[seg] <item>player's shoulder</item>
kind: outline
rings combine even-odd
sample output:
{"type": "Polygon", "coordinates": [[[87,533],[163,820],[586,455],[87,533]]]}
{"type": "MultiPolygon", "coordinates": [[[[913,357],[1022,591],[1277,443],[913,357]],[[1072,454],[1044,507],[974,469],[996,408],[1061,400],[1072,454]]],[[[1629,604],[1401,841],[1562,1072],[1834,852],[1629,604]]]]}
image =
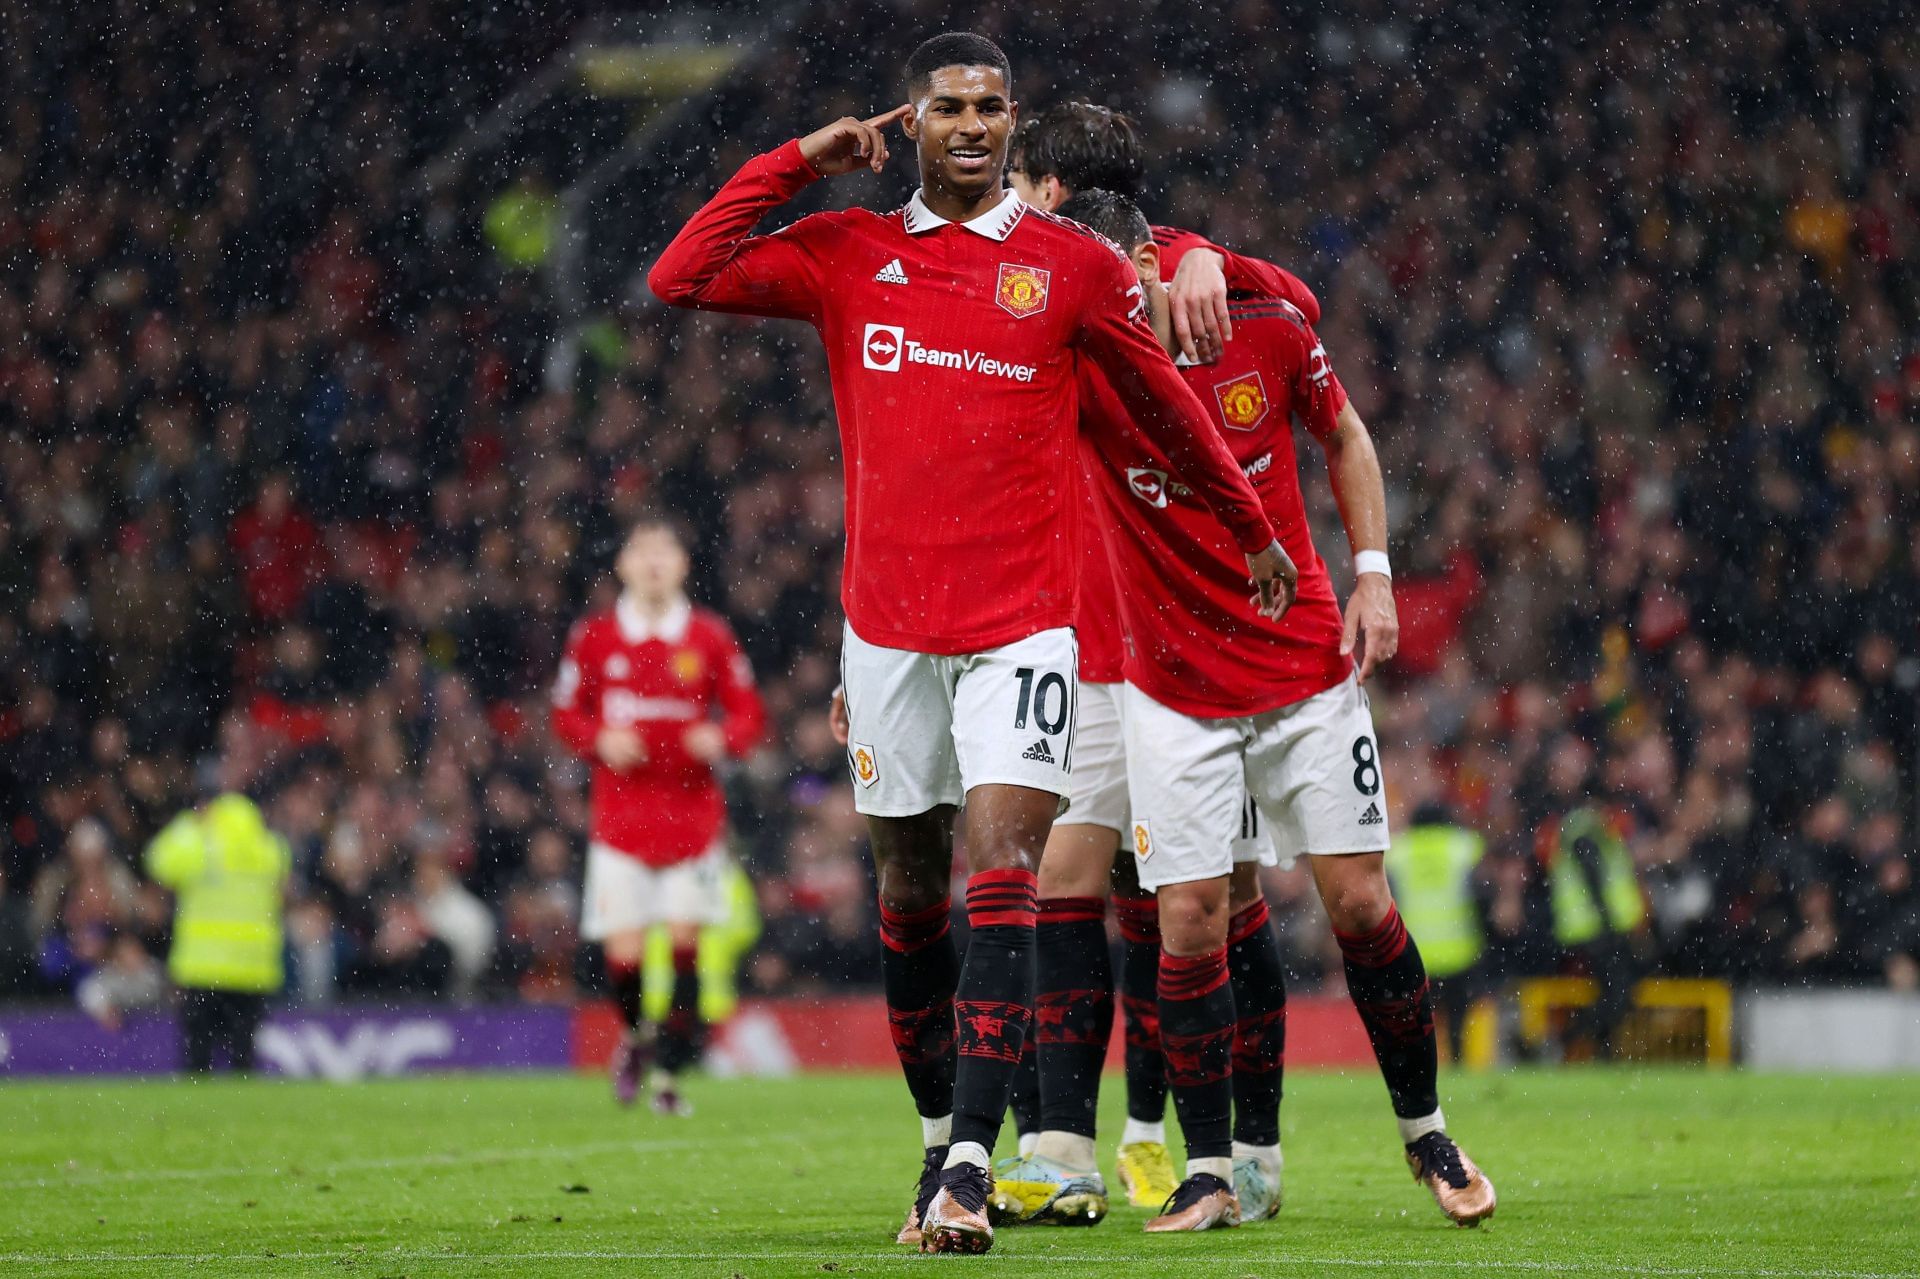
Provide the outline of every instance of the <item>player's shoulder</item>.
{"type": "Polygon", "coordinates": [[[1119,245],[1089,226],[1051,211],[1028,207],[1019,226],[1027,229],[1028,235],[1048,244],[1069,257],[1077,256],[1090,261],[1104,262],[1116,258],[1125,263],[1126,255],[1119,245]]]}
{"type": "Polygon", "coordinates": [[[736,642],[734,629],[724,615],[703,605],[695,604],[691,608],[688,625],[689,635],[709,643],[715,643],[725,646],[733,646],[736,642]]]}
{"type": "Polygon", "coordinates": [[[576,619],[570,631],[569,644],[573,649],[584,649],[604,647],[618,640],[618,625],[613,609],[604,608],[584,613],[576,619]]]}
{"type": "Polygon", "coordinates": [[[1279,333],[1299,336],[1302,341],[1311,339],[1313,334],[1312,323],[1305,311],[1291,300],[1282,297],[1256,296],[1257,297],[1231,299],[1228,304],[1229,316],[1235,324],[1271,322],[1279,333]]]}
{"type": "Polygon", "coordinates": [[[772,234],[810,242],[836,239],[866,229],[871,230],[883,224],[889,215],[862,208],[815,211],[802,217],[772,234]]]}

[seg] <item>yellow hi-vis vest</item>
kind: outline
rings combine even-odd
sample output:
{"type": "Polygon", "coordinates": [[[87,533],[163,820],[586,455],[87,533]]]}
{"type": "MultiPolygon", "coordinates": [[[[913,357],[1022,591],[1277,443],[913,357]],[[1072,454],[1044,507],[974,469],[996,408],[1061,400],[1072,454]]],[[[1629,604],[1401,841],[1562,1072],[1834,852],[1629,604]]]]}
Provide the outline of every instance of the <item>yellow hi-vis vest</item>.
{"type": "Polygon", "coordinates": [[[1484,952],[1485,940],[1470,890],[1470,877],[1484,855],[1484,840],[1476,833],[1449,825],[1423,825],[1407,831],[1394,841],[1385,859],[1396,902],[1409,933],[1414,937],[1429,975],[1437,979],[1453,976],[1471,967],[1484,952]]]}
{"type": "MultiPolygon", "coordinates": [[[[696,964],[699,977],[699,1013],[702,1021],[716,1025],[730,1018],[738,1005],[737,975],[741,962],[759,938],[762,926],[752,882],[741,867],[729,860],[721,882],[727,900],[728,914],[726,922],[700,929],[696,964]]],[[[648,935],[643,964],[643,1012],[649,1020],[657,1022],[664,1018],[670,1006],[673,977],[671,940],[667,928],[655,927],[648,935]]]]}
{"type": "Polygon", "coordinates": [[[1588,944],[1605,933],[1628,933],[1637,929],[1645,918],[1645,905],[1628,848],[1599,809],[1584,807],[1569,812],[1562,820],[1548,877],[1556,940],[1566,948],[1588,944]],[[1572,848],[1580,838],[1591,838],[1599,849],[1603,903],[1597,904],[1572,848]]]}
{"type": "Polygon", "coordinates": [[[144,858],[151,878],[172,890],[178,899],[168,970],[175,983],[183,987],[268,994],[283,987],[283,888],[291,867],[287,844],[267,827],[259,809],[243,795],[228,793],[197,809],[180,814],[149,844],[144,858]]]}

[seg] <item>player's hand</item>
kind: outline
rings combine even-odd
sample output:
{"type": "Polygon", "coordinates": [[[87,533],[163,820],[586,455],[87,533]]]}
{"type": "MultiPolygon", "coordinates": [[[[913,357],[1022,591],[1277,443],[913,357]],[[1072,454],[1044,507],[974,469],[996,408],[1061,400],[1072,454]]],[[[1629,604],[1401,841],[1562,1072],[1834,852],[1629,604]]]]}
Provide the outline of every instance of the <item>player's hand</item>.
{"type": "Polygon", "coordinates": [[[827,177],[843,175],[868,166],[877,174],[884,169],[888,154],[883,129],[898,121],[912,109],[910,104],[903,104],[890,111],[864,121],[849,117],[844,117],[802,138],[799,143],[803,156],[816,172],[827,177]]]}
{"type": "Polygon", "coordinates": [[[1184,254],[1169,288],[1169,300],[1177,350],[1190,361],[1205,363],[1220,359],[1225,344],[1232,336],[1223,255],[1210,249],[1194,249],[1184,254]]]}
{"type": "Polygon", "coordinates": [[[1260,615],[1271,620],[1277,620],[1284,616],[1295,600],[1299,570],[1277,540],[1264,550],[1246,557],[1250,575],[1257,589],[1257,604],[1260,615]]]}
{"type": "Polygon", "coordinates": [[[724,731],[721,726],[710,721],[700,721],[689,726],[682,739],[683,746],[693,758],[709,765],[717,764],[726,754],[726,740],[724,731]]]}
{"type": "Polygon", "coordinates": [[[1367,573],[1359,576],[1347,607],[1341,649],[1343,655],[1353,655],[1357,643],[1364,641],[1358,679],[1364,683],[1376,669],[1392,658],[1397,651],[1400,635],[1397,611],[1389,578],[1380,573],[1367,573]]]}
{"type": "Polygon", "coordinates": [[[602,762],[615,772],[624,772],[646,761],[645,748],[637,733],[632,728],[610,725],[602,728],[596,737],[595,750],[602,762]]]}
{"type": "Polygon", "coordinates": [[[850,743],[850,720],[847,709],[844,687],[837,687],[832,696],[829,716],[831,732],[838,745],[845,747],[850,743]]]}

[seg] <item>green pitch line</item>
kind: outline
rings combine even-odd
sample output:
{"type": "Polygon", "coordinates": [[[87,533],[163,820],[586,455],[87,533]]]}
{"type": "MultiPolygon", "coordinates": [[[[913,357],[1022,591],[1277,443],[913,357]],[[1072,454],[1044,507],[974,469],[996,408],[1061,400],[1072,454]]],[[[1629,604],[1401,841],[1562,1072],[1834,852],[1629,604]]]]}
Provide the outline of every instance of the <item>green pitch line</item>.
{"type": "MultiPolygon", "coordinates": [[[[960,1266],[1014,1279],[1075,1275],[1242,1276],[1528,1275],[1865,1279],[1920,1274],[1920,1078],[1855,1079],[1573,1070],[1445,1079],[1452,1130],[1500,1188],[1499,1214],[1478,1232],[1450,1228],[1403,1168],[1380,1083],[1370,1075],[1290,1077],[1285,1107],[1286,1205],[1278,1220],[1228,1233],[1147,1238],[1138,1231],[1148,1213],[1122,1206],[1093,1230],[1006,1230],[988,1258],[922,1258],[890,1245],[918,1168],[918,1126],[894,1078],[862,1076],[766,1081],[695,1081],[691,1121],[615,1110],[600,1079],[556,1076],[450,1077],[336,1086],[261,1080],[0,1085],[0,1272],[10,1276],[699,1276],[703,1279],[902,1275],[960,1266]]],[[[1117,1133],[1120,1097],[1110,1089],[1102,1122],[1117,1133]]]]}

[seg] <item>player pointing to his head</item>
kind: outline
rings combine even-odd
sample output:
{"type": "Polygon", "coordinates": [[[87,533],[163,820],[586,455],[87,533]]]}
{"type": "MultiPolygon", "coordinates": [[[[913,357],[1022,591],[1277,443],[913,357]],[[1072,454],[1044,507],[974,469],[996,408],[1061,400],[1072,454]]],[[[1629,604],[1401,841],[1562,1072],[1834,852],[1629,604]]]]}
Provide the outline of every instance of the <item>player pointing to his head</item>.
{"type": "Polygon", "coordinates": [[[907,1231],[928,1251],[983,1251],[990,1246],[988,1161],[1033,1009],[1036,863],[1066,789],[1073,742],[1077,541],[1075,414],[1076,357],[1101,367],[1142,430],[1158,442],[1243,554],[1269,616],[1290,604],[1293,571],[1250,485],[1142,318],[1141,287],[1123,257],[1085,229],[1028,211],[1000,182],[1016,112],[1005,54],[983,37],[951,33],[925,42],[907,63],[908,106],[862,121],[845,119],[749,162],[681,231],[648,276],[655,293],[675,304],[811,322],[825,342],[843,442],[848,530],[843,655],[856,800],[869,821],[880,886],[885,985],[894,1040],[923,1124],[927,1158],[907,1231]],[[771,236],[749,235],[759,218],[819,177],[885,165],[885,129],[896,120],[918,151],[921,189],[894,214],[852,210],[810,216],[771,236]],[[970,942],[963,969],[948,931],[952,817],[963,800],[968,808],[970,942]]]}

